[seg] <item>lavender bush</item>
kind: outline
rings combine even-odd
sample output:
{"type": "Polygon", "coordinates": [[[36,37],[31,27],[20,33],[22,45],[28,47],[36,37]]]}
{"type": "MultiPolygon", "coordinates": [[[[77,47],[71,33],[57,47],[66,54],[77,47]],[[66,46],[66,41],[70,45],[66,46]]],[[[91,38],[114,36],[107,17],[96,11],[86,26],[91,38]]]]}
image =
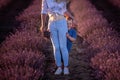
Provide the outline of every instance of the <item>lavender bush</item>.
{"type": "Polygon", "coordinates": [[[120,0],[108,0],[110,3],[120,8],[120,0]]]}
{"type": "MultiPolygon", "coordinates": [[[[91,63],[90,65],[93,67],[94,71],[96,74],[95,76],[97,80],[119,80],[120,78],[118,75],[120,74],[120,70],[118,65],[120,61],[120,43],[120,39],[118,35],[111,27],[107,21],[103,16],[102,18],[101,12],[98,12],[95,8],[89,1],[90,0],[80,0],[82,1],[77,0],[75,2],[74,0],[72,4],[71,2],[71,8],[70,6],[71,11],[75,13],[76,20],[78,21],[78,28],[77,26],[78,35],[82,37],[86,42],[90,44],[89,47],[87,47],[86,51],[90,59],[91,63]],[[81,8],[78,8],[79,7],[81,8]]],[[[77,44],[80,45],[82,44],[77,44]]]]}
{"type": "Polygon", "coordinates": [[[42,79],[43,75],[44,77],[46,60],[45,58],[45,54],[49,46],[48,45],[48,40],[42,36],[40,32],[38,33],[36,29],[36,27],[40,26],[40,20],[38,16],[40,16],[39,12],[38,14],[39,8],[39,0],[35,0],[37,1],[33,1],[33,3],[18,16],[16,16],[16,19],[20,21],[21,21],[20,29],[15,32],[16,33],[11,33],[6,39],[0,46],[0,80],[35,80],[42,79]],[[36,9],[37,7],[37,9],[35,12],[34,10],[36,9]],[[36,8],[35,7],[36,5],[36,8]],[[32,10],[34,11],[31,11],[32,10]]]}
{"type": "Polygon", "coordinates": [[[10,3],[12,0],[0,0],[0,9],[10,3]]]}
{"type": "Polygon", "coordinates": [[[37,80],[44,75],[44,65],[45,59],[44,55],[40,52],[34,52],[31,50],[27,51],[29,50],[22,50],[24,51],[18,50],[19,51],[12,50],[12,51],[5,53],[1,56],[0,63],[0,79],[3,80],[37,80]]]}

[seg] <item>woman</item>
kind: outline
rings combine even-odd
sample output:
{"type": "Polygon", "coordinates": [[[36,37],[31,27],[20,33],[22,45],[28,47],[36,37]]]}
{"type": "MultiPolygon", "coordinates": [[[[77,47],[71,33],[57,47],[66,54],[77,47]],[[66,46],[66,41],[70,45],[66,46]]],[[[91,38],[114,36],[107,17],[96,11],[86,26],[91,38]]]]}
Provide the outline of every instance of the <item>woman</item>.
{"type": "Polygon", "coordinates": [[[69,56],[67,48],[67,44],[66,33],[68,32],[67,23],[66,19],[65,19],[64,15],[70,16],[73,20],[73,16],[67,11],[66,6],[67,0],[42,0],[42,4],[41,17],[41,27],[40,29],[42,32],[46,30],[45,24],[46,20],[46,16],[48,15],[49,16],[48,27],[49,32],[50,30],[50,35],[53,47],[54,52],[54,56],[57,67],[58,67],[56,71],[55,70],[55,75],[58,75],[62,73],[62,63],[61,59],[63,59],[64,69],[63,71],[65,75],[69,74],[68,63],[69,63],[68,59],[69,61],[69,56]]]}

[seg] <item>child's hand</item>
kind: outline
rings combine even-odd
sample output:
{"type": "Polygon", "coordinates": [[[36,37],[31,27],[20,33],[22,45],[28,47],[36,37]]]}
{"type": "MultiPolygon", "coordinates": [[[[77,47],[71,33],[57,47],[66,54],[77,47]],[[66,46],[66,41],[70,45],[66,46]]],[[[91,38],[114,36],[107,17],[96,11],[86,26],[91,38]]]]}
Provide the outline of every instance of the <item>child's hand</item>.
{"type": "Polygon", "coordinates": [[[67,33],[66,34],[67,38],[71,41],[74,42],[76,39],[72,37],[67,33]]]}
{"type": "Polygon", "coordinates": [[[67,38],[70,36],[67,32],[66,34],[67,38]]]}

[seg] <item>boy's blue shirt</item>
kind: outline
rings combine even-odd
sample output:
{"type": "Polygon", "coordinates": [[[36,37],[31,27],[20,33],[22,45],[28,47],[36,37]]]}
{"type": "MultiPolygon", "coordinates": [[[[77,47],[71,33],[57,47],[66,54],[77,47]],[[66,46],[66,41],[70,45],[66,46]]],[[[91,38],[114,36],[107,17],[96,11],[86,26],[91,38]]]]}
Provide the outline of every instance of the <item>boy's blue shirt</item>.
{"type": "MultiPolygon", "coordinates": [[[[72,37],[76,39],[77,38],[77,34],[75,29],[74,28],[70,28],[72,29],[68,30],[68,34],[72,37]]],[[[70,41],[67,37],[67,48],[69,53],[72,47],[72,41],[70,41]]]]}

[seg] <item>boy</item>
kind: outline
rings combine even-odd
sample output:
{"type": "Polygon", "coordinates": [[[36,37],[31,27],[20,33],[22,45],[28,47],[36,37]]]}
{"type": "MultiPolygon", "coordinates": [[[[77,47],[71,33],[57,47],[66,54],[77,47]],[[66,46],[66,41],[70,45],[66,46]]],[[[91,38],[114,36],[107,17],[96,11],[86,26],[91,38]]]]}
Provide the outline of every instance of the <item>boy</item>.
{"type": "Polygon", "coordinates": [[[67,38],[67,47],[69,53],[72,47],[72,43],[76,40],[77,35],[75,27],[76,25],[71,18],[69,18],[67,19],[68,27],[68,33],[66,34],[67,38]]]}

